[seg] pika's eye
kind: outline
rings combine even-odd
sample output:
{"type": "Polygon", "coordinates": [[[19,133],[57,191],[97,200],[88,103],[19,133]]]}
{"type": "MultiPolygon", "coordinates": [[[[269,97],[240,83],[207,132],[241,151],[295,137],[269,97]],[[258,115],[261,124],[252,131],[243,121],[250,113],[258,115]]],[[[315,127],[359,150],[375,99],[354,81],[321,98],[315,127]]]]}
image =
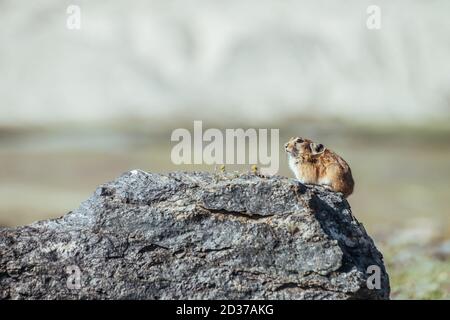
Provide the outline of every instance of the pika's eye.
{"type": "Polygon", "coordinates": [[[304,140],[300,138],[297,138],[296,141],[296,143],[302,143],[304,140]]]}

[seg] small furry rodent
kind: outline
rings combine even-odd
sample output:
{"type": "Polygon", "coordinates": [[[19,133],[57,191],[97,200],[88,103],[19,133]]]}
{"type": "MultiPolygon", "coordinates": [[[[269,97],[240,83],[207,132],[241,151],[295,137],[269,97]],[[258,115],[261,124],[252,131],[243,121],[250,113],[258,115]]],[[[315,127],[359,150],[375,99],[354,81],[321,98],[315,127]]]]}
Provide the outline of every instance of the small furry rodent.
{"type": "Polygon", "coordinates": [[[288,155],[290,168],[301,183],[323,185],[329,186],[333,191],[342,193],[346,197],[353,193],[354,182],[350,168],[346,161],[332,151],[326,148],[321,144],[317,144],[310,140],[298,137],[290,139],[285,145],[285,150],[288,155]]]}

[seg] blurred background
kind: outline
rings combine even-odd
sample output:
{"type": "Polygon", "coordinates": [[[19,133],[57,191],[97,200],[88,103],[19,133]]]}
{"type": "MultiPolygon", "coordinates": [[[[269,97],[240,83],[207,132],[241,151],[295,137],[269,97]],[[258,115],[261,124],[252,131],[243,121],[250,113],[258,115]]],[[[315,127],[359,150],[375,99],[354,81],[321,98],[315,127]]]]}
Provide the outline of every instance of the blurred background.
{"type": "MultiPolygon", "coordinates": [[[[0,226],[16,226],[63,215],[91,195],[97,186],[135,168],[156,172],[179,170],[215,170],[210,166],[176,166],[170,161],[171,133],[176,128],[193,129],[193,120],[203,120],[204,128],[280,128],[280,146],[291,136],[303,136],[319,141],[343,156],[351,165],[356,183],[356,191],[349,199],[354,214],[364,225],[384,255],[391,281],[392,298],[450,299],[450,40],[450,3],[444,0],[348,1],[207,0],[186,2],[181,0],[125,1],[42,0],[35,2],[20,0],[0,0],[0,226]],[[381,8],[381,30],[370,30],[366,27],[367,7],[374,4],[381,8]],[[76,4],[81,10],[81,30],[67,29],[67,7],[76,4]]],[[[280,175],[291,176],[284,155],[280,149],[280,175]]],[[[241,166],[238,170],[248,170],[250,166],[241,166]]]]}

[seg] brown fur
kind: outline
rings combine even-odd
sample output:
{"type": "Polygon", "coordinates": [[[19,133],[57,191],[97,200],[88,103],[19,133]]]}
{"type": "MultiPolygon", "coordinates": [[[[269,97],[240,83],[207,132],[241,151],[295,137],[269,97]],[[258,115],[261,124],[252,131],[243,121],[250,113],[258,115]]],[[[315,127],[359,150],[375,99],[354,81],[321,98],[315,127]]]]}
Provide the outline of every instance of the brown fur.
{"type": "Polygon", "coordinates": [[[346,197],[353,193],[354,186],[354,182],[350,168],[346,161],[334,152],[326,148],[322,144],[317,144],[310,140],[297,137],[290,139],[285,145],[285,149],[288,154],[291,169],[299,181],[305,184],[311,184],[326,185],[336,192],[341,192],[346,197]]]}

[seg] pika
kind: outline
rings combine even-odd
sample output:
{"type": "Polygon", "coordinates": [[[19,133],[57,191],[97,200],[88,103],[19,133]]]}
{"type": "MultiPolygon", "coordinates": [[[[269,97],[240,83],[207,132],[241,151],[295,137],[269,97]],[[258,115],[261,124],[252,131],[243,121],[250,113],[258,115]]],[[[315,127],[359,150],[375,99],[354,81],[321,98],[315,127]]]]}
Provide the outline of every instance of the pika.
{"type": "Polygon", "coordinates": [[[346,161],[334,152],[324,147],[324,144],[317,144],[310,140],[298,137],[290,139],[285,145],[285,150],[288,155],[289,163],[290,168],[301,183],[308,184],[328,185],[333,191],[342,193],[346,197],[353,193],[354,186],[354,182],[350,168],[346,161]]]}

